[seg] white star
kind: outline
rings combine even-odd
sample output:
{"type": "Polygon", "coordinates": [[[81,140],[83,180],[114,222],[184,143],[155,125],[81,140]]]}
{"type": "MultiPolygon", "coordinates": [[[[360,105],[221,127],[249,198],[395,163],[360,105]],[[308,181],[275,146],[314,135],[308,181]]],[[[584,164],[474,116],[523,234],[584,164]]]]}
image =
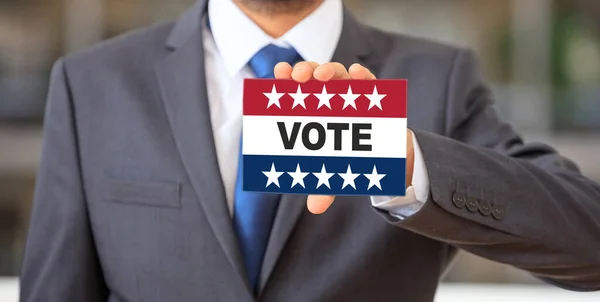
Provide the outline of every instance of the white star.
{"type": "Polygon", "coordinates": [[[343,109],[346,109],[346,107],[350,106],[354,108],[355,110],[357,109],[355,101],[360,95],[361,94],[353,94],[351,87],[352,86],[349,86],[347,94],[339,94],[344,100],[345,101],[343,107],[343,109]]]}
{"type": "Polygon", "coordinates": [[[323,88],[322,93],[318,94],[313,94],[319,99],[319,103],[317,109],[321,108],[323,106],[327,106],[330,110],[331,108],[330,100],[336,95],[334,94],[328,94],[326,89],[326,85],[324,85],[323,88]]]}
{"type": "Polygon", "coordinates": [[[275,167],[274,164],[273,162],[270,171],[263,171],[262,173],[269,178],[265,187],[265,188],[272,184],[274,184],[278,187],[280,187],[278,179],[282,174],[285,174],[282,172],[277,172],[275,167]]]}
{"type": "Polygon", "coordinates": [[[281,109],[280,103],[279,102],[280,98],[285,94],[283,93],[278,93],[274,84],[272,90],[270,93],[264,93],[264,94],[269,100],[267,107],[268,108],[273,105],[275,105],[281,109]]]}
{"type": "Polygon", "coordinates": [[[293,99],[294,101],[292,107],[292,109],[299,105],[306,109],[305,100],[306,97],[310,95],[309,93],[302,93],[300,85],[298,85],[298,88],[296,93],[288,93],[293,99]]]}
{"type": "Polygon", "coordinates": [[[382,109],[381,100],[386,97],[386,94],[379,94],[377,90],[377,88],[375,85],[373,94],[367,94],[365,95],[370,101],[369,107],[368,108],[369,110],[375,106],[377,106],[381,111],[382,109]]]}
{"type": "Polygon", "coordinates": [[[329,183],[329,179],[336,173],[329,173],[327,172],[324,164],[323,163],[322,169],[320,173],[311,173],[314,175],[318,178],[318,183],[316,188],[318,189],[321,185],[325,184],[330,190],[331,188],[329,183]]]}
{"type": "Polygon", "coordinates": [[[303,188],[305,188],[304,179],[309,173],[305,172],[302,172],[300,167],[299,164],[298,164],[295,172],[287,172],[293,179],[293,181],[291,187],[292,189],[296,184],[300,184],[303,188]]]}
{"type": "Polygon", "coordinates": [[[350,166],[349,164],[346,173],[342,174],[343,173],[338,173],[338,175],[344,179],[344,182],[342,188],[343,189],[347,186],[349,185],[353,187],[356,191],[355,180],[359,175],[360,177],[360,173],[352,173],[352,171],[350,166]]]}
{"type": "Polygon", "coordinates": [[[380,180],[386,176],[386,174],[378,174],[376,167],[375,165],[373,168],[373,172],[370,174],[364,174],[369,180],[368,190],[372,188],[373,186],[377,186],[381,191],[382,189],[380,182],[380,180]]]}

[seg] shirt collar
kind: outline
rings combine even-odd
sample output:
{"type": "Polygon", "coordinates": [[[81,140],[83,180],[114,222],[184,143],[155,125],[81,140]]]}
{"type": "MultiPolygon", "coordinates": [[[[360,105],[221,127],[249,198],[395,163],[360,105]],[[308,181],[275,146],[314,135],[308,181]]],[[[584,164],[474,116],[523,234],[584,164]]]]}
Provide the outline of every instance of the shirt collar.
{"type": "Polygon", "coordinates": [[[331,61],[341,35],[343,20],[343,7],[342,0],[325,0],[315,11],[278,39],[274,39],[268,35],[241,11],[232,0],[211,0],[208,4],[208,10],[210,26],[217,48],[225,64],[225,68],[231,77],[236,75],[260,49],[271,43],[279,46],[294,47],[304,60],[322,63],[331,61]]]}

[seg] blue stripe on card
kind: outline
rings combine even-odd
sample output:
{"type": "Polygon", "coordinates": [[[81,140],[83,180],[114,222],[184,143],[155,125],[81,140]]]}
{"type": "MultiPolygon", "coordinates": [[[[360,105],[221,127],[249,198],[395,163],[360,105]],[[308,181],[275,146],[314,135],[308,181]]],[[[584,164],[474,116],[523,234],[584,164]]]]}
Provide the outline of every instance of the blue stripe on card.
{"type": "Polygon", "coordinates": [[[245,191],[280,193],[289,194],[317,194],[332,195],[405,196],[406,160],[402,158],[371,158],[337,157],[278,156],[264,155],[243,155],[243,186],[245,191]],[[274,183],[270,183],[267,188],[268,178],[263,172],[269,172],[274,164],[275,172],[284,173],[277,177],[271,178],[278,181],[279,187],[274,183]],[[329,187],[326,186],[326,177],[322,177],[321,185],[318,189],[319,180],[316,175],[321,172],[324,164],[327,173],[335,173],[328,179],[329,187]],[[355,190],[352,186],[352,180],[348,177],[344,189],[344,178],[339,174],[347,174],[349,164],[352,174],[358,174],[354,180],[355,190]],[[295,173],[299,164],[301,173],[309,173],[303,178],[304,188],[299,182],[302,178],[300,173],[296,176],[297,183],[292,187],[294,178],[288,173],[295,173]],[[377,173],[373,173],[374,166],[377,173]]]}

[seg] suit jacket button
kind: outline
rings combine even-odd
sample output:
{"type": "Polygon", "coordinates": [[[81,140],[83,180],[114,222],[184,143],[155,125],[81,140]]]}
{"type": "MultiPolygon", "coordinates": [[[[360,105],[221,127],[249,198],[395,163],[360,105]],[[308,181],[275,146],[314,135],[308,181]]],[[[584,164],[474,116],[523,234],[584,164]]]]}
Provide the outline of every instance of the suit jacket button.
{"type": "Polygon", "coordinates": [[[484,216],[490,216],[492,213],[492,209],[490,204],[485,202],[480,202],[479,205],[479,212],[484,216]]]}
{"type": "Polygon", "coordinates": [[[453,200],[453,203],[456,207],[461,209],[465,207],[466,201],[466,197],[463,195],[459,193],[454,193],[452,200],[453,200]]]}
{"type": "Polygon", "coordinates": [[[505,215],[505,211],[503,207],[499,206],[493,206],[492,209],[492,216],[497,220],[501,220],[503,219],[505,215]]]}
{"type": "Polygon", "coordinates": [[[475,198],[467,198],[466,205],[467,209],[471,212],[476,212],[478,209],[478,200],[475,198]]]}

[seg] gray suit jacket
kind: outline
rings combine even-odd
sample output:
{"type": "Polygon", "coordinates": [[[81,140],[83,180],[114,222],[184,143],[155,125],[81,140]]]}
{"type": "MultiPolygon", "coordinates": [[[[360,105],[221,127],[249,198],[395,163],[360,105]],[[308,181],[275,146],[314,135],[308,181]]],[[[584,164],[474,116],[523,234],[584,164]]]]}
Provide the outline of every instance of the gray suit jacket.
{"type": "MultiPolygon", "coordinates": [[[[43,151],[21,278],[21,297],[24,302],[163,301],[253,301],[228,212],[216,158],[207,101],[200,18],[206,8],[203,0],[174,23],[165,23],[130,33],[60,60],[53,70],[45,122],[43,151]]],[[[346,11],[342,37],[333,59],[348,66],[358,61],[372,69],[379,78],[409,79],[409,123],[421,145],[431,184],[430,198],[420,212],[402,222],[374,209],[365,197],[341,197],[325,215],[315,216],[305,210],[305,196],[285,196],[277,212],[260,277],[259,301],[393,301],[432,302],[439,279],[458,248],[527,270],[541,278],[573,290],[600,290],[600,186],[581,175],[575,165],[546,145],[524,143],[508,124],[502,122],[492,107],[493,99],[483,82],[471,51],[400,35],[391,34],[361,25],[346,11]]]]}

